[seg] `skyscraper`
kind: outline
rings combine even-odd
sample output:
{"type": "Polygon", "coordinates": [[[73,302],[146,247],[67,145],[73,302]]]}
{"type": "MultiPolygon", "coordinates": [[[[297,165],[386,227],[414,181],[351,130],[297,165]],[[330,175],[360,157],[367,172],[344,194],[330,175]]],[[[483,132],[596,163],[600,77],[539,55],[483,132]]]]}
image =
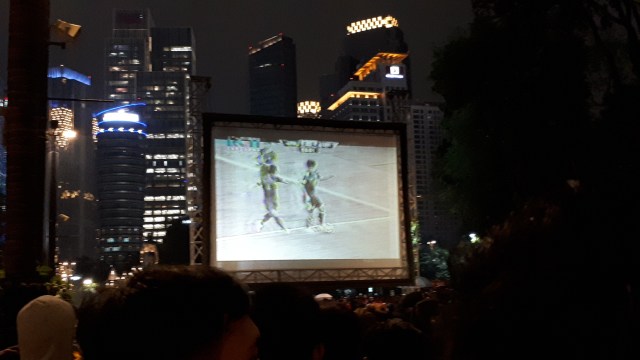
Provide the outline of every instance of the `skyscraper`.
{"type": "Polygon", "coordinates": [[[99,118],[97,141],[99,216],[99,257],[120,272],[128,272],[133,266],[138,266],[140,259],[140,252],[144,240],[143,223],[145,175],[145,132],[146,124],[140,121],[140,115],[128,109],[139,107],[136,103],[104,111],[95,115],[99,118]]]}
{"type": "Polygon", "coordinates": [[[155,71],[138,74],[139,85],[143,91],[139,93],[139,99],[149,105],[140,112],[144,119],[148,119],[145,162],[146,166],[144,227],[146,236],[151,239],[162,240],[171,221],[187,217],[186,190],[186,127],[189,75],[184,72],[167,72],[155,71]]]}
{"type": "MultiPolygon", "coordinates": [[[[404,35],[399,26],[398,20],[391,16],[387,15],[355,21],[346,26],[347,33],[343,41],[342,53],[335,62],[334,73],[321,76],[319,85],[321,106],[324,110],[338,99],[337,93],[345,84],[354,79],[353,74],[374,56],[379,53],[393,53],[408,54],[408,46],[404,41],[404,35]]],[[[407,87],[409,94],[411,85],[407,78],[407,87]]],[[[409,59],[405,59],[404,64],[408,66],[409,59]]]]}
{"type": "Polygon", "coordinates": [[[408,52],[408,47],[404,40],[404,35],[402,31],[399,27],[399,23],[397,19],[389,15],[385,16],[380,16],[353,22],[346,27],[347,33],[344,42],[344,54],[356,60],[357,64],[362,64],[367,61],[374,55],[381,52],[400,53],[404,53],[408,52]]]}
{"type": "Polygon", "coordinates": [[[107,70],[106,91],[109,98],[123,104],[142,102],[148,105],[137,110],[146,124],[145,155],[145,173],[143,226],[145,238],[162,241],[171,222],[187,218],[187,192],[189,179],[187,172],[187,147],[188,125],[191,118],[198,118],[192,112],[192,103],[199,101],[190,94],[191,77],[195,70],[195,39],[191,27],[174,28],[154,27],[149,10],[114,10],[113,38],[107,40],[106,56],[107,70]]]}
{"type": "Polygon", "coordinates": [[[146,173],[144,227],[148,238],[162,241],[167,229],[174,220],[187,218],[187,151],[187,124],[191,115],[190,105],[193,100],[189,92],[192,74],[196,71],[195,38],[191,28],[151,28],[151,32],[153,45],[151,55],[152,71],[140,74],[137,91],[138,98],[149,105],[143,111],[144,118],[148,119],[146,159],[146,173]]]}
{"type": "Polygon", "coordinates": [[[152,46],[151,55],[152,71],[179,72],[183,72],[189,74],[196,74],[195,39],[191,28],[158,28],[151,28],[152,46]]]}
{"type": "Polygon", "coordinates": [[[325,118],[340,120],[376,121],[404,121],[398,117],[408,97],[408,89],[406,77],[407,71],[403,61],[407,58],[407,54],[401,53],[377,53],[354,72],[351,80],[335,93],[335,101],[329,105],[323,113],[325,118]]]}
{"type": "Polygon", "coordinates": [[[439,108],[430,104],[416,103],[411,99],[410,70],[407,44],[395,18],[388,16],[357,21],[347,26],[347,36],[344,43],[344,52],[336,62],[336,73],[320,77],[322,118],[342,120],[400,122],[407,124],[409,169],[409,190],[411,202],[412,218],[420,223],[422,239],[426,241],[436,240],[447,246],[452,246],[458,238],[458,225],[455,218],[451,216],[438,196],[438,189],[433,180],[433,162],[436,149],[442,142],[443,132],[440,125],[443,115],[439,108]]]}
{"type": "Polygon", "coordinates": [[[113,14],[113,24],[112,37],[106,40],[106,69],[105,92],[108,98],[117,102],[126,104],[136,100],[137,73],[151,70],[149,46],[150,42],[150,28],[153,24],[150,12],[147,8],[146,10],[115,10],[113,14]]]}
{"type": "Polygon", "coordinates": [[[415,147],[415,171],[418,215],[420,213],[421,236],[424,241],[437,241],[442,247],[451,248],[458,242],[461,234],[459,221],[450,214],[446,205],[439,195],[439,188],[434,179],[433,166],[437,151],[444,139],[444,130],[441,125],[445,113],[435,104],[423,103],[421,104],[411,104],[410,109],[415,147]]]}
{"type": "Polygon", "coordinates": [[[97,256],[95,242],[96,236],[97,214],[95,172],[95,148],[92,138],[92,119],[85,102],[77,101],[86,98],[87,91],[92,84],[89,77],[64,66],[58,66],[49,68],[48,74],[49,80],[48,93],[50,98],[49,107],[50,120],[56,123],[51,135],[55,137],[51,149],[56,157],[55,193],[51,198],[56,200],[54,219],[57,223],[56,235],[59,261],[74,261],[83,255],[93,258],[97,256]]]}
{"type": "Polygon", "coordinates": [[[297,111],[297,80],[295,46],[292,39],[280,34],[257,43],[258,45],[249,49],[249,80],[250,102],[250,115],[277,116],[295,118],[297,111]]]}

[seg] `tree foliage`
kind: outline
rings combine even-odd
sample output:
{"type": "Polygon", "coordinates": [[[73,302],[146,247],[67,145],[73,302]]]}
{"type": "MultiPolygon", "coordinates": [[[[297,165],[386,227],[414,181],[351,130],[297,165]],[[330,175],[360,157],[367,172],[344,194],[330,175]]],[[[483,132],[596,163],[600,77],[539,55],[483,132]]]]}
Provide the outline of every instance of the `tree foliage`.
{"type": "Polygon", "coordinates": [[[477,0],[473,1],[475,18],[467,34],[448,43],[437,52],[432,74],[436,90],[446,99],[445,124],[450,139],[442,150],[437,173],[450,201],[468,229],[485,234],[482,243],[461,245],[452,255],[452,279],[464,302],[458,349],[452,357],[464,359],[512,357],[517,349],[532,348],[531,339],[544,337],[531,356],[542,355],[555,346],[555,357],[586,358],[624,358],[631,350],[630,331],[639,327],[640,284],[636,268],[640,249],[631,232],[639,214],[630,201],[639,197],[634,175],[640,164],[632,155],[640,153],[638,135],[640,114],[640,21],[638,1],[628,0],[477,0]],[[604,310],[608,315],[595,321],[588,315],[604,310]]]}
{"type": "Polygon", "coordinates": [[[583,41],[572,29],[582,25],[576,23],[572,9],[551,5],[549,1],[524,2],[496,1],[491,13],[476,18],[467,36],[453,41],[437,52],[432,75],[435,81],[434,90],[443,95],[446,101],[446,127],[452,140],[440,169],[440,179],[449,187],[447,194],[469,229],[486,230],[531,199],[566,186],[566,181],[577,177],[580,169],[576,162],[577,156],[584,148],[584,131],[588,121],[586,108],[587,90],[584,78],[585,66],[583,41]]]}
{"type": "Polygon", "coordinates": [[[443,280],[448,281],[450,280],[449,265],[449,251],[436,245],[432,245],[424,249],[420,252],[420,275],[431,280],[443,280]]]}

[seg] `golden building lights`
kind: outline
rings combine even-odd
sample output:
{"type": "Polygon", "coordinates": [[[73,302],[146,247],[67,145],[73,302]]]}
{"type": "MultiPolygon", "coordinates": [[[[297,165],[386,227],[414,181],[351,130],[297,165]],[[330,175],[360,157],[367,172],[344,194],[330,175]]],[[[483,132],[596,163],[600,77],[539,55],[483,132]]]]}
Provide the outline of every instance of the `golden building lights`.
{"type": "Polygon", "coordinates": [[[363,91],[348,91],[341,97],[331,105],[327,109],[333,111],[336,109],[346,101],[354,98],[373,99],[377,99],[383,95],[379,92],[363,91]]]}
{"type": "Polygon", "coordinates": [[[70,139],[75,138],[76,133],[73,129],[73,120],[74,118],[72,110],[67,108],[60,107],[50,109],[50,120],[53,122],[57,122],[57,127],[55,127],[54,132],[56,144],[59,147],[63,148],[67,146],[70,139]]]}
{"type": "Polygon", "coordinates": [[[378,66],[383,65],[397,64],[401,64],[403,60],[407,58],[409,54],[401,53],[394,53],[382,52],[375,55],[357,70],[354,74],[361,81],[365,79],[370,73],[376,70],[378,66]]]}
{"type": "Polygon", "coordinates": [[[373,29],[381,28],[385,28],[398,27],[398,21],[393,16],[388,15],[384,17],[380,16],[373,18],[358,21],[354,22],[347,26],[347,30],[348,34],[352,34],[373,29]]]}
{"type": "Polygon", "coordinates": [[[96,143],[97,141],[97,135],[99,131],[98,120],[97,118],[93,117],[91,123],[91,131],[93,142],[96,143]]]}
{"type": "Polygon", "coordinates": [[[318,118],[321,110],[320,102],[316,101],[302,101],[297,103],[297,113],[298,117],[305,118],[318,118]]]}

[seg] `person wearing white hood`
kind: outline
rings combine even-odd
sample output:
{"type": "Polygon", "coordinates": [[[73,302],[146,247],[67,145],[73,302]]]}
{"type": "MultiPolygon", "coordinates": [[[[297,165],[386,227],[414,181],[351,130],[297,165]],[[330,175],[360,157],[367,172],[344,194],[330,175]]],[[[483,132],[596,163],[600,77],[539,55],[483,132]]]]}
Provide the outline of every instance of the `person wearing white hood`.
{"type": "Polygon", "coordinates": [[[69,360],[74,358],[73,354],[76,323],[76,315],[74,307],[68,302],[58,297],[49,295],[43,295],[31,301],[20,310],[17,316],[18,348],[20,360],[69,360]]]}

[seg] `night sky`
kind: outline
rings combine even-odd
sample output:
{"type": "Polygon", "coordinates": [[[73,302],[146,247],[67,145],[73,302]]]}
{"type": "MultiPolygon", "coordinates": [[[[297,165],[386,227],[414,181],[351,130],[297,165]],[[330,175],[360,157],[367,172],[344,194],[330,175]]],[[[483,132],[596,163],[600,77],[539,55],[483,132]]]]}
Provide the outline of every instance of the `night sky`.
{"type": "MultiPolygon", "coordinates": [[[[318,79],[320,75],[333,72],[334,63],[341,50],[342,40],[346,35],[346,26],[352,22],[376,16],[392,15],[398,20],[410,50],[414,94],[414,99],[429,101],[441,100],[432,90],[428,77],[431,66],[433,50],[464,29],[471,20],[470,0],[235,0],[231,1],[209,0],[51,0],[50,22],[60,19],[83,26],[81,35],[64,50],[50,46],[50,62],[52,66],[62,64],[92,77],[94,82],[91,97],[103,98],[104,42],[111,34],[113,8],[131,9],[150,8],[156,27],[192,27],[196,38],[197,75],[211,77],[213,85],[205,105],[205,110],[223,113],[248,113],[248,87],[247,50],[249,45],[282,32],[293,39],[297,48],[298,100],[318,99],[318,79]]],[[[6,68],[9,0],[0,0],[0,86],[6,86],[6,68]]]]}

